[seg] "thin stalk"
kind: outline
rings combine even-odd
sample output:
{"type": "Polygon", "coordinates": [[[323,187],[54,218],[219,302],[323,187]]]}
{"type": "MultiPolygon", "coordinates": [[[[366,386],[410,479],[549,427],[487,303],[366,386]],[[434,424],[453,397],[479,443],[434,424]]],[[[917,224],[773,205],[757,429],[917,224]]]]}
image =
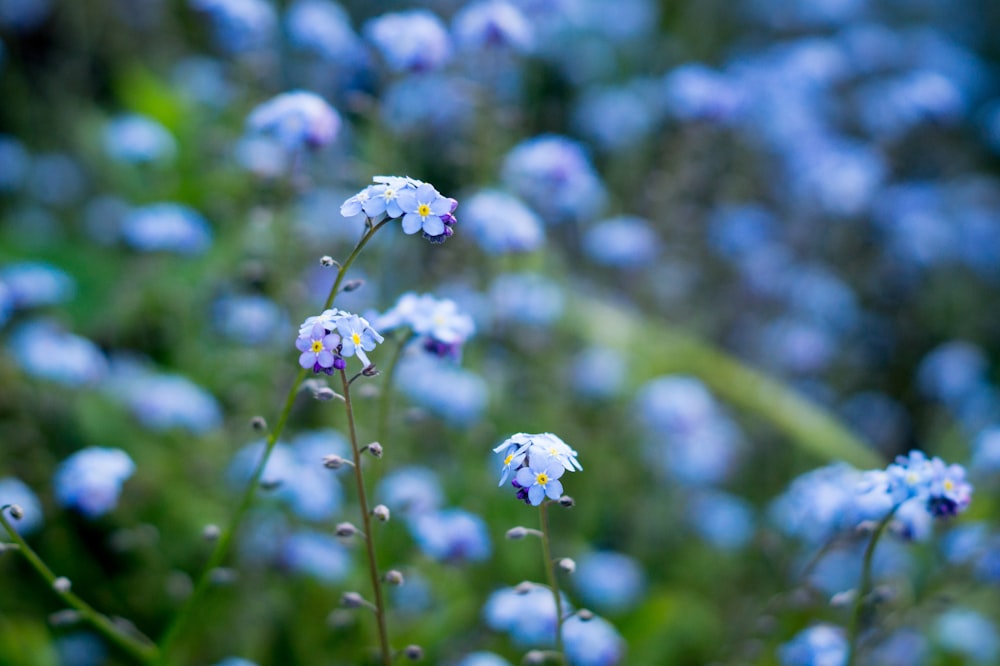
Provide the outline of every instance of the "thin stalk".
{"type": "Polygon", "coordinates": [[[131,636],[125,633],[106,616],[97,611],[70,590],[58,589],[55,583],[57,576],[17,532],[2,513],[8,508],[4,506],[0,511],[0,521],[12,540],[17,544],[22,555],[58,596],[70,607],[78,612],[80,617],[112,643],[140,663],[149,663],[158,658],[158,648],[144,636],[140,638],[131,636]]]}
{"type": "Polygon", "coordinates": [[[862,619],[866,605],[865,601],[872,583],[872,567],[873,557],[877,543],[899,508],[898,504],[880,521],[873,533],[864,553],[862,568],[861,580],[858,588],[848,632],[848,654],[846,666],[852,666],[856,663],[858,638],[860,634],[862,619]]]}
{"type": "Polygon", "coordinates": [[[362,517],[369,572],[375,600],[375,613],[377,621],[381,659],[384,666],[392,666],[392,653],[389,643],[386,619],[386,609],[380,582],[374,544],[371,515],[369,510],[362,471],[361,453],[358,441],[350,392],[350,383],[347,378],[345,371],[341,369],[342,388],[354,463],[353,467],[362,517]]]}
{"type": "MultiPolygon", "coordinates": [[[[191,618],[192,612],[210,585],[212,571],[222,564],[236,533],[251,505],[270,455],[281,435],[286,424],[299,389],[309,371],[302,368],[291,385],[278,421],[267,437],[264,453],[255,470],[228,525],[219,538],[191,594],[169,624],[159,642],[160,651],[158,663],[167,663],[169,651],[191,618]]],[[[372,236],[390,220],[386,219],[369,226],[347,258],[339,267],[336,279],[323,306],[323,310],[329,309],[337,296],[346,273],[372,236]]]]}
{"type": "Polygon", "coordinates": [[[548,501],[543,501],[540,507],[540,518],[542,535],[541,540],[547,580],[554,599],[556,611],[555,648],[561,662],[565,663],[562,638],[563,613],[561,596],[559,591],[555,568],[550,546],[550,534],[547,510],[548,501]]]}

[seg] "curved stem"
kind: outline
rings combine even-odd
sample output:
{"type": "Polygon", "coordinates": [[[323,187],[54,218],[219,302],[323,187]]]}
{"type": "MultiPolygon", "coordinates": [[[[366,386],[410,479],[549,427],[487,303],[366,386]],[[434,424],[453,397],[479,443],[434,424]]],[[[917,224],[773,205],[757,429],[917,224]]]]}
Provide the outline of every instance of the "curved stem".
{"type": "Polygon", "coordinates": [[[140,638],[131,636],[125,633],[106,616],[97,611],[71,591],[56,585],[57,576],[53,572],[18,533],[3,514],[7,506],[0,508],[0,521],[12,540],[18,545],[20,551],[28,562],[48,584],[51,589],[70,607],[77,611],[83,619],[107,639],[139,662],[148,663],[158,658],[159,652],[156,646],[144,636],[140,638]]]}
{"type": "MultiPolygon", "coordinates": [[[[189,622],[193,611],[210,585],[212,572],[221,564],[228,552],[231,543],[251,504],[270,455],[282,433],[287,421],[299,389],[309,371],[303,369],[299,371],[288,392],[280,418],[267,437],[264,453],[256,467],[236,509],[227,526],[220,536],[191,594],[174,617],[159,641],[160,651],[158,662],[165,663],[170,650],[180,634],[189,622]]],[[[369,226],[347,258],[340,266],[334,283],[323,306],[323,310],[329,309],[337,296],[346,273],[372,236],[390,220],[386,219],[369,226]]]]}
{"type": "Polygon", "coordinates": [[[345,371],[341,369],[342,388],[354,463],[353,467],[362,517],[369,572],[375,600],[375,614],[377,619],[381,659],[384,666],[392,666],[392,652],[389,644],[386,620],[386,610],[381,587],[374,544],[371,516],[369,509],[362,471],[361,453],[358,441],[350,393],[350,383],[347,378],[345,371]]]}
{"type": "Polygon", "coordinates": [[[861,579],[857,592],[848,632],[848,654],[846,666],[854,666],[857,655],[857,645],[866,604],[865,600],[868,595],[872,580],[872,565],[874,552],[879,540],[898,509],[900,505],[896,505],[879,523],[873,533],[865,551],[863,561],[861,579]]]}
{"type": "Polygon", "coordinates": [[[554,599],[556,611],[555,648],[561,662],[566,662],[563,650],[562,635],[563,613],[561,596],[559,591],[554,562],[551,554],[549,525],[547,511],[548,501],[543,501],[540,507],[540,518],[542,535],[541,539],[547,580],[554,599]]]}

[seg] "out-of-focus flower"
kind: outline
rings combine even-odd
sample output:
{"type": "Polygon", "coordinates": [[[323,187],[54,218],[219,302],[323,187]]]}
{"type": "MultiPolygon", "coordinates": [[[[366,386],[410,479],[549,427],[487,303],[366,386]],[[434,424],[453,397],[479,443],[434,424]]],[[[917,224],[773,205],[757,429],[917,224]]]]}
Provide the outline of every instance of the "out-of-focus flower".
{"type": "Polygon", "coordinates": [[[26,182],[28,193],[42,205],[54,207],[64,207],[76,203],[84,195],[86,184],[85,176],[77,160],[69,155],[61,153],[38,154],[31,163],[26,182]]]}
{"type": "Polygon", "coordinates": [[[432,137],[443,142],[466,137],[474,128],[476,105],[475,91],[464,77],[438,72],[420,72],[405,76],[388,85],[381,96],[380,116],[387,130],[400,137],[415,135],[432,137]]]}
{"type": "Polygon", "coordinates": [[[565,301],[561,285],[538,273],[502,273],[494,280],[489,290],[489,297],[494,321],[509,325],[546,327],[552,324],[563,314],[565,301]]]}
{"type": "Polygon", "coordinates": [[[0,193],[18,190],[24,181],[30,165],[30,157],[22,143],[13,137],[0,134],[0,193]]]}
{"type": "Polygon", "coordinates": [[[755,519],[752,506],[740,497],[719,491],[702,490],[692,495],[688,502],[687,521],[696,532],[711,545],[722,550],[734,550],[744,547],[753,536],[755,528],[755,519]]]}
{"type": "Polygon", "coordinates": [[[511,666],[510,662],[491,652],[478,651],[473,653],[468,654],[455,664],[455,666],[511,666]]]}
{"type": "Polygon", "coordinates": [[[96,518],[116,508],[123,483],[135,472],[135,464],[126,452],[115,448],[90,447],[77,452],[62,462],[57,469],[54,480],[56,499],[64,507],[77,509],[89,518],[96,518]]]}
{"type": "Polygon", "coordinates": [[[628,270],[638,270],[654,262],[660,253],[660,240],[646,219],[634,216],[620,216],[599,222],[588,229],[583,238],[583,250],[591,259],[600,264],[628,270]]]}
{"type": "Polygon", "coordinates": [[[145,427],[154,431],[165,431],[177,428],[193,434],[204,434],[220,426],[222,422],[222,411],[217,399],[208,391],[182,375],[160,373],[140,362],[129,358],[120,357],[113,359],[110,373],[103,387],[112,398],[127,406],[132,415],[145,427]]]}
{"type": "Polygon", "coordinates": [[[210,108],[218,109],[226,107],[235,95],[234,87],[226,77],[226,71],[222,62],[211,58],[200,56],[189,56],[177,62],[172,71],[172,82],[177,89],[191,99],[210,108]]]}
{"type": "Polygon", "coordinates": [[[972,461],[970,467],[974,472],[982,474],[990,474],[1000,471],[1000,426],[993,426],[981,431],[974,441],[973,448],[972,461]]]}
{"type": "Polygon", "coordinates": [[[509,49],[516,52],[528,53],[534,45],[534,31],[532,25],[518,7],[504,0],[479,0],[465,5],[456,14],[453,20],[453,29],[457,43],[462,50],[474,52],[486,49],[509,49]]]}
{"type": "Polygon", "coordinates": [[[489,394],[487,382],[476,373],[424,353],[405,355],[398,365],[396,371],[396,381],[400,391],[419,406],[455,425],[468,425],[477,421],[481,416],[487,405],[489,394]]]}
{"type": "MultiPolygon", "coordinates": [[[[491,629],[509,634],[519,646],[548,646],[553,644],[556,624],[556,605],[551,591],[546,587],[534,585],[528,586],[523,585],[516,588],[503,588],[491,594],[484,607],[483,612],[486,623],[491,629]]],[[[571,607],[567,599],[562,599],[563,613],[570,612],[571,607]]]]}
{"type": "Polygon", "coordinates": [[[620,352],[604,346],[595,345],[584,349],[574,356],[570,369],[571,383],[577,394],[589,399],[602,400],[613,398],[622,392],[627,376],[626,357],[620,352]]]}
{"type": "Polygon", "coordinates": [[[89,340],[62,330],[47,322],[36,321],[23,324],[14,330],[9,341],[9,347],[16,363],[27,374],[69,386],[95,385],[107,372],[107,360],[99,348],[89,340]]]}
{"type": "Polygon", "coordinates": [[[59,656],[59,663],[63,666],[100,666],[107,663],[108,651],[105,642],[96,634],[86,631],[75,631],[75,632],[59,635],[56,639],[56,650],[59,656]]]}
{"type": "Polygon", "coordinates": [[[349,15],[341,5],[330,0],[298,0],[287,10],[285,21],[291,43],[298,48],[314,53],[331,62],[341,64],[349,64],[360,59],[362,46],[359,38],[352,28],[349,15]]]}
{"type": "Polygon", "coordinates": [[[680,121],[705,121],[725,124],[731,122],[743,108],[744,96],[738,82],[725,74],[698,63],[688,63],[678,67],[667,74],[664,80],[665,103],[670,114],[680,121]]]}
{"type": "Polygon", "coordinates": [[[75,281],[68,273],[48,263],[37,261],[22,261],[0,267],[0,281],[7,287],[7,294],[14,308],[19,309],[50,306],[66,302],[72,297],[75,291],[75,281]]]}
{"type": "Polygon", "coordinates": [[[626,554],[610,551],[594,551],[577,559],[577,566],[572,581],[582,601],[600,611],[613,614],[625,612],[633,608],[646,592],[646,584],[645,575],[638,561],[626,554]]]}
{"type": "Polygon", "coordinates": [[[175,139],[163,125],[148,117],[136,113],[115,117],[104,127],[104,149],[111,158],[120,162],[138,164],[172,159],[175,154],[177,147],[175,139]]]}
{"type": "Polygon", "coordinates": [[[218,331],[231,341],[247,345],[260,345],[275,341],[287,327],[287,316],[275,302],[263,295],[235,295],[223,296],[212,305],[213,320],[218,331]]]}
{"type": "Polygon", "coordinates": [[[922,452],[914,450],[907,456],[900,456],[886,470],[886,491],[897,504],[911,498],[917,498],[926,503],[927,510],[937,517],[953,516],[965,510],[971,501],[972,487],[965,479],[966,473],[964,468],[957,464],[946,465],[939,457],[928,459],[922,452]]]}
{"type": "Polygon", "coordinates": [[[36,495],[26,484],[14,477],[0,478],[0,506],[11,505],[17,505],[22,508],[23,514],[19,520],[8,520],[20,535],[27,536],[35,532],[43,525],[44,519],[41,503],[36,495]]]}
{"type": "Polygon", "coordinates": [[[446,27],[438,17],[429,11],[421,9],[402,12],[388,13],[371,20],[365,27],[365,34],[381,53],[390,69],[396,72],[433,70],[439,68],[449,60],[451,55],[451,43],[446,27]]]}
{"type": "Polygon", "coordinates": [[[256,663],[244,658],[238,657],[227,657],[213,666],[257,666],[256,663]]]}
{"type": "Polygon", "coordinates": [[[247,118],[247,126],[250,131],[275,136],[287,149],[294,149],[303,146],[313,149],[323,148],[334,140],[341,128],[341,117],[321,96],[307,91],[297,90],[281,94],[256,107],[247,118]]]}
{"type": "Polygon", "coordinates": [[[936,621],[933,633],[937,643],[950,653],[959,655],[977,664],[994,664],[1000,656],[1000,637],[994,624],[982,614],[969,608],[953,608],[944,612],[936,621]]]}
{"type": "Polygon", "coordinates": [[[212,233],[207,221],[197,212],[186,206],[174,203],[162,202],[148,205],[133,209],[122,221],[122,236],[126,243],[135,249],[146,252],[164,251],[185,255],[197,255],[207,250],[212,240],[212,233]]]}
{"type": "Polygon", "coordinates": [[[956,405],[985,379],[988,363],[980,347],[968,342],[956,340],[941,344],[925,356],[918,369],[918,383],[925,395],[942,401],[950,405],[956,405]]]}
{"type": "Polygon", "coordinates": [[[434,560],[449,562],[482,561],[489,557],[491,550],[491,543],[485,522],[479,516],[460,509],[446,509],[415,514],[408,521],[409,529],[417,545],[423,553],[434,560]]]}
{"type": "Polygon", "coordinates": [[[389,331],[401,327],[408,327],[416,337],[416,342],[419,347],[438,357],[460,359],[462,347],[475,330],[475,324],[470,316],[459,311],[457,304],[449,299],[438,299],[428,294],[419,295],[409,292],[402,295],[396,305],[377,319],[375,325],[381,331],[389,331]]]}
{"type": "Polygon", "coordinates": [[[637,80],[622,86],[593,88],[585,91],[581,96],[573,112],[572,122],[582,134],[601,150],[609,152],[627,151],[634,148],[653,131],[660,113],[651,81],[637,80]]]}
{"type": "Polygon", "coordinates": [[[275,36],[277,25],[277,15],[272,5],[265,0],[189,0],[190,6],[195,10],[205,13],[209,18],[217,45],[226,52],[238,55],[261,50],[269,45],[275,36]]]}
{"type": "Polygon", "coordinates": [[[463,205],[463,222],[464,226],[483,250],[491,254],[498,254],[533,251],[541,246],[545,238],[541,222],[536,214],[516,197],[500,190],[483,190],[468,198],[463,205]]]}
{"type": "Polygon", "coordinates": [[[596,615],[585,620],[576,614],[564,621],[562,629],[565,654],[570,663],[576,666],[614,666],[624,663],[626,644],[623,638],[610,622],[596,615]]]}
{"type": "Polygon", "coordinates": [[[394,512],[409,516],[415,516],[435,511],[442,505],[444,492],[434,470],[419,466],[404,466],[389,473],[378,484],[376,496],[394,512]]]}
{"type": "Polygon", "coordinates": [[[829,624],[817,624],[800,632],[790,641],[782,645],[779,649],[779,658],[782,666],[842,666],[846,663],[848,648],[847,642],[842,629],[829,624]]]}
{"type": "Polygon", "coordinates": [[[502,168],[503,181],[512,191],[526,200],[548,220],[555,222],[566,220],[591,219],[598,217],[603,209],[606,196],[604,188],[595,170],[579,144],[562,136],[542,135],[525,141],[514,147],[506,156],[502,168]]]}
{"type": "Polygon", "coordinates": [[[351,563],[350,554],[338,540],[332,535],[311,530],[301,529],[288,536],[283,542],[280,558],[283,565],[293,571],[308,575],[318,580],[328,583],[334,583],[342,580],[350,573],[351,563]]]}

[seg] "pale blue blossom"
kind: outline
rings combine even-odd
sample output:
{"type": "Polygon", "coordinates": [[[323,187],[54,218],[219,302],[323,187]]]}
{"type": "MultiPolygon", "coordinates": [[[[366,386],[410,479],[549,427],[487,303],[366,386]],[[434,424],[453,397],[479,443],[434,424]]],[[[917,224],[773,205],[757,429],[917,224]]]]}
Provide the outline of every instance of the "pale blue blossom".
{"type": "Polygon", "coordinates": [[[53,483],[57,501],[64,507],[76,509],[89,518],[96,518],[107,513],[116,507],[124,482],[131,477],[136,467],[130,456],[119,448],[90,447],[77,452],[62,462],[57,469],[53,483]]]}

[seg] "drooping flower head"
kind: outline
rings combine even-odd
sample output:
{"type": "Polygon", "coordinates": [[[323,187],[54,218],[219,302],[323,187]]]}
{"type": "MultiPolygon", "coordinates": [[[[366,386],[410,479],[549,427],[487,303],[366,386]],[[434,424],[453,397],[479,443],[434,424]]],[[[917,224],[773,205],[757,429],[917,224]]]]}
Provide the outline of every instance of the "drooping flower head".
{"type": "Polygon", "coordinates": [[[401,218],[404,233],[411,235],[421,231],[424,238],[433,243],[441,243],[454,233],[453,227],[457,221],[454,215],[458,202],[454,199],[443,196],[431,185],[409,177],[385,176],[375,176],[374,183],[346,200],[341,206],[341,214],[345,217],[352,217],[363,214],[371,221],[401,218]]]}
{"type": "Polygon", "coordinates": [[[537,507],[546,497],[556,501],[561,497],[563,489],[560,479],[566,471],[581,471],[582,467],[577,458],[577,453],[557,436],[551,433],[531,434],[519,433],[512,436],[492,450],[503,456],[503,460],[499,485],[502,486],[513,473],[514,477],[511,483],[517,490],[517,498],[537,507]]]}

